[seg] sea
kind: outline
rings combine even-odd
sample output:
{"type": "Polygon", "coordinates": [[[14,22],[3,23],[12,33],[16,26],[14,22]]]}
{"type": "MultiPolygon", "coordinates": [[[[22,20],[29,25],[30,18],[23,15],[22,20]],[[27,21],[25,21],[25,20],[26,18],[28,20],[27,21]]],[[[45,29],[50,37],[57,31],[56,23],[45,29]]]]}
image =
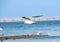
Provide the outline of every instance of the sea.
{"type": "Polygon", "coordinates": [[[22,22],[0,22],[0,27],[4,30],[2,32],[2,36],[11,36],[20,35],[33,34],[42,33],[50,35],[48,36],[39,38],[35,38],[23,39],[17,39],[13,40],[11,39],[7,40],[3,40],[3,42],[60,42],[60,21],[59,20],[57,21],[37,21],[36,20],[37,24],[25,24],[22,22]]]}

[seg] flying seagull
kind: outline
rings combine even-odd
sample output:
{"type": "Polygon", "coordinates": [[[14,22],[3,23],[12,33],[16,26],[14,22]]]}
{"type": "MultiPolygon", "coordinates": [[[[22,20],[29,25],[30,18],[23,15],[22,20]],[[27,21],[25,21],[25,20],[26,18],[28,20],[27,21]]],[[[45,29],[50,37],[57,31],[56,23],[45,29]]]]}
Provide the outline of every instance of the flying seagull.
{"type": "Polygon", "coordinates": [[[22,17],[24,20],[25,18],[24,23],[27,24],[34,24],[37,23],[31,20],[31,19],[26,17],[22,17]]]}

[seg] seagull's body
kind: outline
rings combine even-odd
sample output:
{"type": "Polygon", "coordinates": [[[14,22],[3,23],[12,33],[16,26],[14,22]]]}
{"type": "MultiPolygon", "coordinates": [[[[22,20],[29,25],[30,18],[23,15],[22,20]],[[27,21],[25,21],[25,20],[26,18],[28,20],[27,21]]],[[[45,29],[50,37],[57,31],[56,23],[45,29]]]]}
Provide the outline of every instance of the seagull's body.
{"type": "Polygon", "coordinates": [[[36,23],[36,22],[29,20],[25,20],[24,23],[27,24],[32,24],[36,23]]]}

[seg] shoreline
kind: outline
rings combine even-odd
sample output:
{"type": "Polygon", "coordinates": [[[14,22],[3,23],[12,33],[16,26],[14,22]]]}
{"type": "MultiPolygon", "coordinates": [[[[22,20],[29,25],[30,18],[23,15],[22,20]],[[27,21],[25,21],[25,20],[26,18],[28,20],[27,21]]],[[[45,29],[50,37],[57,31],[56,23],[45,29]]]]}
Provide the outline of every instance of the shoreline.
{"type": "MultiPolygon", "coordinates": [[[[33,21],[60,21],[60,17],[36,17],[38,18],[32,17],[28,17],[33,21]]],[[[0,18],[0,22],[21,22],[25,20],[21,18],[0,18]]]]}

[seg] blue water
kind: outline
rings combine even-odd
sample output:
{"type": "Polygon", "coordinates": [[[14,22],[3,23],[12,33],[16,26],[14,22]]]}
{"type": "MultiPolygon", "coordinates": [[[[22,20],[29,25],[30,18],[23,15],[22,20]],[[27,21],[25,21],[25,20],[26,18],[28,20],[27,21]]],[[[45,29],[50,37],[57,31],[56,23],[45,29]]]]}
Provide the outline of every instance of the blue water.
{"type": "Polygon", "coordinates": [[[52,42],[54,41],[52,40],[56,40],[57,42],[60,41],[59,38],[60,40],[60,21],[38,21],[37,24],[25,24],[21,22],[16,22],[4,23],[0,23],[0,27],[4,28],[3,29],[3,36],[17,35],[31,34],[36,34],[37,32],[49,34],[49,36],[47,37],[37,38],[25,39],[19,40],[21,39],[17,40],[15,40],[11,41],[13,40],[5,41],[6,42],[12,42],[10,41],[15,42],[20,42],[18,41],[24,42],[23,40],[25,40],[25,42],[28,42],[30,41],[33,42],[36,40],[36,42],[38,41],[39,42],[44,42],[45,39],[46,42],[48,41],[48,42],[50,41],[49,40],[52,42]],[[47,41],[46,41],[46,40],[47,40],[47,41]]]}

